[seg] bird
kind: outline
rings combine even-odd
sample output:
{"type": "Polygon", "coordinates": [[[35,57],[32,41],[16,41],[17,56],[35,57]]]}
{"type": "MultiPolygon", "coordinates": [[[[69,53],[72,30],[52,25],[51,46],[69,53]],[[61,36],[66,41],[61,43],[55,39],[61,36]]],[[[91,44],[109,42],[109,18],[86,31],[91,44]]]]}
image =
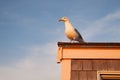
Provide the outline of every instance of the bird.
{"type": "Polygon", "coordinates": [[[70,21],[69,18],[68,18],[64,16],[65,17],[60,18],[59,21],[60,22],[64,22],[65,26],[65,32],[66,36],[70,41],[71,42],[76,41],[80,43],[84,43],[85,42],[82,37],[78,30],[74,27],[73,26],[70,21]]]}

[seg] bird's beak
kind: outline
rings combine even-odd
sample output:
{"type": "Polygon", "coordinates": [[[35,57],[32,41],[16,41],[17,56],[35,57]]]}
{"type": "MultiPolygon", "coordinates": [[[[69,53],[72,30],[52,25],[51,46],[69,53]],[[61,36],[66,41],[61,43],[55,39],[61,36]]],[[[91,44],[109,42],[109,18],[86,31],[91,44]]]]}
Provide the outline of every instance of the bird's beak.
{"type": "Polygon", "coordinates": [[[59,19],[59,22],[64,21],[61,19],[59,19]]]}

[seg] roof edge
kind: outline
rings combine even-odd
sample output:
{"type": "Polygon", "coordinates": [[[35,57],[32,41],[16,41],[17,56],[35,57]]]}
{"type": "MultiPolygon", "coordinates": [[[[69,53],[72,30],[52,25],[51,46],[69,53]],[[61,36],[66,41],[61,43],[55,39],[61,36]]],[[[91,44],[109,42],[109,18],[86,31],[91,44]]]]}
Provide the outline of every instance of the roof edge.
{"type": "Polygon", "coordinates": [[[58,47],[107,47],[107,48],[109,47],[114,48],[112,47],[120,48],[120,42],[89,42],[81,43],[77,43],[63,42],[58,42],[58,47]]]}

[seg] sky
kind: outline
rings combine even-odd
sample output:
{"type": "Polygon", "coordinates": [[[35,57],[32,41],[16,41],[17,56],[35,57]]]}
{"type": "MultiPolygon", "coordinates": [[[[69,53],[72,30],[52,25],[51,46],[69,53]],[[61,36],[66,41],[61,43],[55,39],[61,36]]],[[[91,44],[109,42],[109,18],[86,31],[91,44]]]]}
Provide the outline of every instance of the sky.
{"type": "Polygon", "coordinates": [[[61,80],[61,64],[57,64],[57,42],[69,42],[64,33],[64,23],[59,23],[58,21],[61,17],[66,16],[69,18],[72,24],[80,32],[86,42],[120,42],[120,0],[0,0],[0,80],[49,80],[47,79],[56,80],[61,80]]]}

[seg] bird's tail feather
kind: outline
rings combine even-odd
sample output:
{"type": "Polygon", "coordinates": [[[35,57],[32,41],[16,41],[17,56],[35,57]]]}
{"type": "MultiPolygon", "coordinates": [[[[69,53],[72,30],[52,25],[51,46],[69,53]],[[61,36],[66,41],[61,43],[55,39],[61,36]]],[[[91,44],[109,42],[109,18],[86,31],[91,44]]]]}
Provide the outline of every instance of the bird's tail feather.
{"type": "Polygon", "coordinates": [[[79,39],[79,43],[84,43],[86,42],[82,39],[79,39]]]}

